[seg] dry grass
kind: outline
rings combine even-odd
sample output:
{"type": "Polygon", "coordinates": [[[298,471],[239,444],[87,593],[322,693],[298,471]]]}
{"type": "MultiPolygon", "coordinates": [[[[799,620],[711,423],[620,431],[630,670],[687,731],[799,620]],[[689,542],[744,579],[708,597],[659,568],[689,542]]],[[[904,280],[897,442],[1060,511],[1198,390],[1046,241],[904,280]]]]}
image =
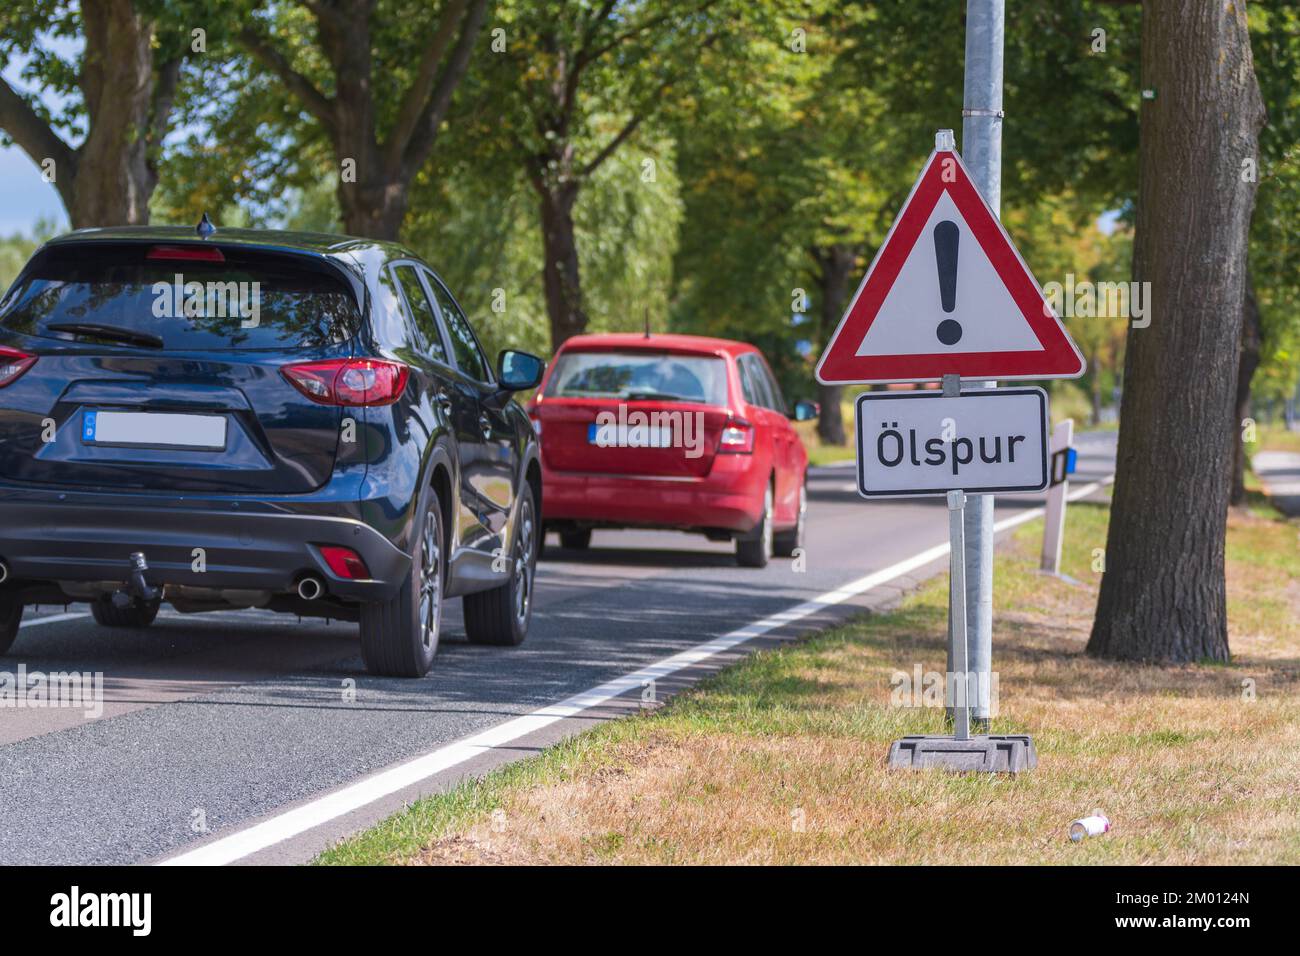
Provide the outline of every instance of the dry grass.
{"type": "Polygon", "coordinates": [[[941,709],[890,707],[892,673],[944,669],[945,584],[937,580],[894,614],[865,618],[808,641],[748,659],[651,715],[613,723],[442,796],[425,800],[324,855],[321,862],[490,863],[1300,863],[1300,554],[1295,523],[1234,513],[1228,550],[1233,662],[1230,666],[1153,667],[1096,662],[1083,654],[1097,592],[1090,551],[1104,544],[1106,508],[1071,506],[1065,570],[1078,584],[1040,576],[1033,571],[1041,525],[1025,526],[999,560],[995,646],[1001,709],[994,730],[1033,733],[1041,759],[1038,770],[1018,777],[891,771],[884,766],[888,742],[903,733],[940,732],[941,709]],[[1075,846],[1064,837],[1070,819],[1101,807],[1115,823],[1111,833],[1075,846]]]}

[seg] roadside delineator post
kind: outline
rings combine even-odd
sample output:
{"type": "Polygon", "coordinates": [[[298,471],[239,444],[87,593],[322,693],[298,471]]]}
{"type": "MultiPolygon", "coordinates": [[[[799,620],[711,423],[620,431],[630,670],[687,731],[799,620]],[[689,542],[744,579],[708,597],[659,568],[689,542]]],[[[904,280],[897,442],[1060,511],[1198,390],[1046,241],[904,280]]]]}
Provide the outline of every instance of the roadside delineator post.
{"type": "Polygon", "coordinates": [[[1052,433],[1050,449],[1051,475],[1046,500],[1043,543],[1039,570],[1059,577],[1068,490],[1073,433],[1073,419],[1066,419],[1055,426],[1052,433]]]}

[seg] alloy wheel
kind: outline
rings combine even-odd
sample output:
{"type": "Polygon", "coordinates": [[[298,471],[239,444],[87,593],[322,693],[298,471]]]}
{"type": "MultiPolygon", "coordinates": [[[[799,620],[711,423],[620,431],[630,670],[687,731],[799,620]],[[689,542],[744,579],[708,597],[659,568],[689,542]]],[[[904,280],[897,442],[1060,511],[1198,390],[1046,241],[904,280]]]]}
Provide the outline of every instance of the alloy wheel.
{"type": "Polygon", "coordinates": [[[525,499],[521,508],[519,529],[516,537],[514,558],[515,562],[514,574],[515,608],[516,619],[521,623],[526,621],[529,613],[535,570],[534,522],[531,503],[525,499]]]}
{"type": "Polygon", "coordinates": [[[431,511],[426,517],[420,548],[420,602],[421,642],[426,651],[435,647],[438,642],[442,601],[441,583],[442,571],[440,532],[437,515],[431,511]]]}

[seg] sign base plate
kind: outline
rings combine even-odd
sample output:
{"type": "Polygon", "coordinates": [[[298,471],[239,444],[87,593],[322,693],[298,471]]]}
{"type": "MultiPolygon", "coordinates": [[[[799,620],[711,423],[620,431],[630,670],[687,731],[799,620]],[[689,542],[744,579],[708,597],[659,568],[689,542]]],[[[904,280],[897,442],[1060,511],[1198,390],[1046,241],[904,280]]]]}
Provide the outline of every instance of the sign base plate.
{"type": "Polygon", "coordinates": [[[919,769],[936,768],[959,772],[1017,773],[1035,768],[1037,764],[1036,750],[1030,735],[973,735],[967,740],[957,740],[954,736],[934,735],[915,735],[902,738],[891,743],[887,765],[892,768],[919,769]]]}

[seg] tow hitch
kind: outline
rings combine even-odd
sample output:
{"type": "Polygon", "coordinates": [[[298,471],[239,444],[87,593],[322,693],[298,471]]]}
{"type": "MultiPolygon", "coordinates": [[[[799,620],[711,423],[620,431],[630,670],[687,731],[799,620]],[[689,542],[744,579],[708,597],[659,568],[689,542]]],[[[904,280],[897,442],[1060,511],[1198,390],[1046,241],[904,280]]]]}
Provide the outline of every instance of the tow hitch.
{"type": "Polygon", "coordinates": [[[125,609],[131,606],[137,600],[145,604],[156,603],[161,597],[162,589],[150,586],[145,577],[148,567],[144,552],[133,552],[130,556],[131,571],[128,589],[115,591],[112,596],[112,603],[116,608],[125,609]]]}

